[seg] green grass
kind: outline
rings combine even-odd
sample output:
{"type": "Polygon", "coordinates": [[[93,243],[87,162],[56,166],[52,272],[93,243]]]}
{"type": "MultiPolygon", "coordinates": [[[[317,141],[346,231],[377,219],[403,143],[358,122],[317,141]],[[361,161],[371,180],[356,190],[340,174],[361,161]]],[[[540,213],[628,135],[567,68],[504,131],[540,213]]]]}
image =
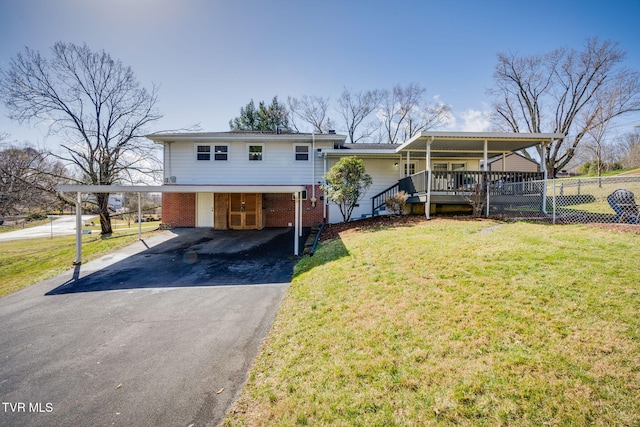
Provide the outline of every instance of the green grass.
{"type": "Polygon", "coordinates": [[[343,233],[339,239],[323,243],[313,257],[304,259],[296,266],[295,277],[251,371],[245,389],[222,425],[328,425],[347,426],[498,425],[521,426],[556,425],[639,425],[640,417],[640,236],[574,225],[562,226],[484,221],[433,220],[412,226],[343,233]]]}
{"type": "MultiPolygon", "coordinates": [[[[75,236],[66,236],[50,238],[31,239],[0,242],[0,297],[14,292],[25,287],[54,276],[70,269],[75,258],[75,236]]],[[[111,251],[124,247],[137,241],[138,237],[137,231],[114,231],[112,236],[103,238],[99,234],[83,235],[82,240],[83,262],[87,262],[111,251]]]]}
{"type": "Polygon", "coordinates": [[[40,220],[28,221],[23,224],[17,225],[4,225],[0,226],[0,233],[14,231],[46,224],[49,224],[50,221],[47,219],[43,219],[45,220],[40,220]]]}

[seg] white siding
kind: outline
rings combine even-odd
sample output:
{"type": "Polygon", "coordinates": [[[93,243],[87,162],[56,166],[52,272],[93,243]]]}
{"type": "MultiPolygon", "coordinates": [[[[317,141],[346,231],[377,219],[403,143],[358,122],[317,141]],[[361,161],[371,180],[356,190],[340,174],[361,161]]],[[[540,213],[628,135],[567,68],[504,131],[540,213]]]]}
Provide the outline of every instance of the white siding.
{"type": "MultiPolygon", "coordinates": [[[[354,209],[351,219],[356,219],[360,218],[364,215],[371,215],[371,198],[395,184],[398,180],[406,175],[406,158],[401,159],[397,158],[363,158],[366,171],[371,176],[373,181],[372,185],[367,192],[361,199],[358,206],[354,209]],[[398,162],[398,169],[394,166],[398,162]]],[[[439,158],[433,160],[432,163],[446,163],[450,166],[451,163],[466,163],[466,170],[473,171],[480,170],[480,160],[471,158],[439,158]]],[[[342,222],[343,219],[338,207],[335,203],[328,202],[329,222],[332,223],[342,222]]],[[[415,158],[410,158],[409,163],[416,163],[416,173],[424,171],[426,163],[425,159],[417,157],[415,158]]],[[[339,160],[335,158],[331,158],[328,162],[328,169],[339,160]]]]}
{"type": "MultiPolygon", "coordinates": [[[[514,154],[508,154],[505,158],[505,166],[504,170],[509,171],[532,172],[538,172],[539,170],[538,164],[535,162],[518,155],[514,154]]],[[[492,171],[503,171],[503,160],[501,155],[499,159],[489,163],[489,169],[492,171]]]]}
{"type": "MultiPolygon", "coordinates": [[[[371,198],[375,195],[395,184],[399,178],[399,170],[394,167],[395,163],[399,163],[399,159],[385,159],[363,158],[366,172],[372,177],[372,185],[360,200],[359,205],[354,210],[351,218],[356,219],[366,215],[371,215],[371,198]]],[[[333,223],[342,222],[343,218],[338,207],[335,203],[329,202],[329,222],[333,223]]],[[[328,160],[328,169],[339,161],[335,157],[328,160]]]]}
{"type": "MultiPolygon", "coordinates": [[[[196,145],[206,145],[210,143],[172,143],[170,148],[165,148],[165,160],[170,163],[169,167],[165,167],[165,178],[172,176],[176,177],[176,184],[214,184],[249,185],[288,185],[309,184],[322,180],[322,159],[317,156],[317,152],[310,152],[310,161],[295,161],[294,142],[264,142],[263,161],[249,161],[247,142],[234,141],[227,143],[211,143],[211,160],[196,160],[196,145]],[[214,161],[213,145],[229,144],[228,161],[214,161]],[[315,162],[315,181],[313,177],[313,162],[315,162]]],[[[317,143],[315,148],[333,148],[332,143],[317,143]]],[[[262,145],[262,143],[251,143],[251,145],[262,145]]]]}

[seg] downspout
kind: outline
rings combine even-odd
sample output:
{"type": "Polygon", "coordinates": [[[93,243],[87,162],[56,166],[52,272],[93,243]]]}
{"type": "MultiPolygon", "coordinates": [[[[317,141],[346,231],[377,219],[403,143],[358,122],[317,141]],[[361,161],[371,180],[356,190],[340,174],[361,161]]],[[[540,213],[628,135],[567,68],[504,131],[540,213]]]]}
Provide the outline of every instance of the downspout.
{"type": "Polygon", "coordinates": [[[172,142],[168,142],[164,144],[164,148],[163,157],[164,165],[168,165],[168,170],[165,171],[165,178],[172,176],[171,161],[171,146],[172,142]]]}
{"type": "Polygon", "coordinates": [[[427,182],[427,198],[425,208],[426,219],[430,219],[431,192],[431,183],[432,179],[431,166],[431,145],[434,139],[432,135],[430,139],[426,145],[426,160],[427,182]]]}
{"type": "MultiPolygon", "coordinates": [[[[327,212],[328,200],[326,196],[326,190],[322,193],[324,194],[323,207],[323,219],[326,224],[327,221],[327,212]]],[[[323,183],[324,181],[324,176],[326,175],[327,171],[327,157],[326,153],[323,153],[323,183]]]]}
{"type": "Polygon", "coordinates": [[[297,190],[294,194],[294,256],[298,256],[299,252],[299,231],[300,233],[299,226],[299,193],[297,190]]]}
{"type": "Polygon", "coordinates": [[[312,206],[314,209],[316,205],[316,201],[315,182],[316,184],[315,173],[316,154],[315,145],[315,132],[312,132],[312,148],[311,152],[312,160],[312,179],[311,183],[312,189],[312,195],[311,200],[312,206]]]}

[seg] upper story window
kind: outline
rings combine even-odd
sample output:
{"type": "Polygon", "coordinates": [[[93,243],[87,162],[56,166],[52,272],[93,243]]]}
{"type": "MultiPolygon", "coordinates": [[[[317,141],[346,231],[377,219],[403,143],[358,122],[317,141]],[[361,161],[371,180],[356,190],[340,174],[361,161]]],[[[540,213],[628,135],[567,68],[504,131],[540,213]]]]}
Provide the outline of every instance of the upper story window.
{"type": "Polygon", "coordinates": [[[248,159],[251,161],[262,161],[263,159],[264,146],[265,145],[262,144],[258,145],[248,145],[248,159]]]}
{"type": "Polygon", "coordinates": [[[308,161],[310,158],[310,146],[308,145],[295,145],[294,148],[295,156],[295,160],[298,161],[308,161]]]}
{"type": "Polygon", "coordinates": [[[219,161],[224,161],[228,160],[228,152],[229,146],[227,145],[215,145],[214,148],[214,160],[219,161]]]}
{"type": "Polygon", "coordinates": [[[199,160],[204,160],[206,161],[211,160],[211,146],[209,145],[196,145],[196,159],[199,160]]]}

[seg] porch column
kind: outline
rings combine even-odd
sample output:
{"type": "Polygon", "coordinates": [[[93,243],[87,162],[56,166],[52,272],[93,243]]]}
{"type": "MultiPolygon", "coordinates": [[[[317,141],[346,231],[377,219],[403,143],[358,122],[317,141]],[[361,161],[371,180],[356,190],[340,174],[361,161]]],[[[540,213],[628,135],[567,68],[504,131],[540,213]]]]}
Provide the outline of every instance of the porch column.
{"type": "Polygon", "coordinates": [[[406,165],[405,170],[406,170],[405,174],[405,178],[407,176],[409,176],[410,168],[409,164],[410,162],[410,151],[407,151],[406,165]]]}
{"type": "Polygon", "coordinates": [[[431,172],[431,145],[433,141],[434,137],[432,136],[428,142],[427,140],[426,149],[426,159],[427,189],[427,193],[425,209],[426,218],[430,219],[431,192],[432,173],[431,172]]]}
{"type": "Polygon", "coordinates": [[[488,178],[487,174],[488,168],[488,140],[485,139],[484,142],[483,152],[484,162],[483,166],[484,172],[484,180],[483,184],[485,185],[486,193],[486,201],[485,205],[486,211],[485,216],[489,218],[489,206],[490,202],[488,178]]]}
{"type": "Polygon", "coordinates": [[[548,172],[546,164],[546,154],[547,148],[545,144],[541,142],[541,154],[542,152],[541,161],[541,166],[543,173],[543,177],[542,200],[542,213],[547,214],[546,202],[547,196],[547,186],[548,172]]]}
{"type": "Polygon", "coordinates": [[[76,252],[75,259],[72,265],[80,265],[82,262],[82,209],[81,205],[82,201],[81,192],[77,192],[76,205],[76,252]]]}

